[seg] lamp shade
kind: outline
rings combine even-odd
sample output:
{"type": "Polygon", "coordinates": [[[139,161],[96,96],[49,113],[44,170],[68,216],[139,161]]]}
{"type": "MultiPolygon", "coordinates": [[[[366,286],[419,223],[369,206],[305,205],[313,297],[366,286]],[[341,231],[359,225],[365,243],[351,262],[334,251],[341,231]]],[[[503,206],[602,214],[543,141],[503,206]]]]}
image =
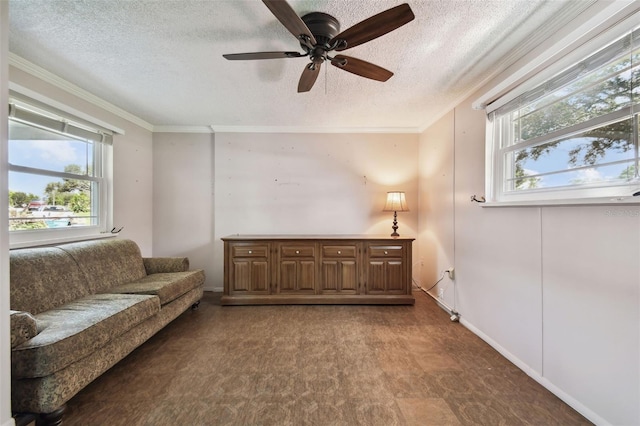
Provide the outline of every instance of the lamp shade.
{"type": "Polygon", "coordinates": [[[409,211],[405,196],[405,192],[399,191],[392,191],[387,193],[387,197],[385,206],[383,211],[409,211]]]}

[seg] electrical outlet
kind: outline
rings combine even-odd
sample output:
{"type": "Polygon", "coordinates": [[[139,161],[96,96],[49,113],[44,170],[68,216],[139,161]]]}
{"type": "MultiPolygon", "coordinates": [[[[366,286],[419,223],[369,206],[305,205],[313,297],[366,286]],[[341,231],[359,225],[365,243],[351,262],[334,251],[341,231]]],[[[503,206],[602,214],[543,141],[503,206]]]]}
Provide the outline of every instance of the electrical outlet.
{"type": "Polygon", "coordinates": [[[452,266],[448,271],[449,278],[452,280],[454,279],[454,269],[452,266]]]}
{"type": "Polygon", "coordinates": [[[440,288],[438,291],[438,297],[439,299],[443,299],[444,297],[444,288],[440,288]]]}

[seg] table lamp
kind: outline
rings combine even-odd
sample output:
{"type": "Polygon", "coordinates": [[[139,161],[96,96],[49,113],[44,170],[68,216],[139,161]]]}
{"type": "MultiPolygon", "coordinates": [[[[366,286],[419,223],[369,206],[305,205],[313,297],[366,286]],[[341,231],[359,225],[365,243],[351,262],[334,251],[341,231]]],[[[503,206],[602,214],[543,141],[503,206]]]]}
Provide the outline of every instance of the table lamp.
{"type": "Polygon", "coordinates": [[[392,191],[387,193],[387,197],[385,206],[383,211],[394,211],[393,227],[392,225],[393,232],[390,237],[399,237],[399,234],[397,232],[398,227],[397,222],[397,211],[409,211],[406,200],[405,196],[405,192],[401,191],[392,191]]]}

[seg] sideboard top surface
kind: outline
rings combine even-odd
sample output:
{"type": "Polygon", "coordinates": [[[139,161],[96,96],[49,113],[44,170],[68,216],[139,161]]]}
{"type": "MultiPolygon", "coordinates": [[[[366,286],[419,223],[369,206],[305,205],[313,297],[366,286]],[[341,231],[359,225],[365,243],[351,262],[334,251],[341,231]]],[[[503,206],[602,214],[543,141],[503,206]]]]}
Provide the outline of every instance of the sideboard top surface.
{"type": "Polygon", "coordinates": [[[360,234],[356,235],[344,234],[291,234],[259,234],[253,235],[233,234],[220,239],[224,241],[271,240],[347,240],[376,240],[397,241],[413,241],[416,239],[412,237],[399,237],[393,238],[388,235],[378,235],[360,234]]]}

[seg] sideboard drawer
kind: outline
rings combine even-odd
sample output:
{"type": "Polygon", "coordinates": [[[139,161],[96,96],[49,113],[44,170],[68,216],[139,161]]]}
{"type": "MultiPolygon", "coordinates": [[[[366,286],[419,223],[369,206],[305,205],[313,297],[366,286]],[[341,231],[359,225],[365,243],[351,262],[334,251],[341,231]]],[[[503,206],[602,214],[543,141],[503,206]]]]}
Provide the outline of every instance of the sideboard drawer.
{"type": "Polygon", "coordinates": [[[342,246],[322,246],[322,253],[323,257],[344,258],[352,258],[356,257],[357,249],[355,245],[346,245],[342,246]]]}
{"type": "Polygon", "coordinates": [[[243,245],[241,246],[237,245],[232,247],[232,257],[268,257],[269,249],[268,245],[243,245]]]}
{"type": "Polygon", "coordinates": [[[397,257],[402,256],[403,252],[403,245],[370,245],[369,248],[371,257],[397,257]]]}
{"type": "Polygon", "coordinates": [[[291,246],[281,245],[281,255],[284,257],[315,257],[315,246],[311,245],[312,246],[291,246]]]}

